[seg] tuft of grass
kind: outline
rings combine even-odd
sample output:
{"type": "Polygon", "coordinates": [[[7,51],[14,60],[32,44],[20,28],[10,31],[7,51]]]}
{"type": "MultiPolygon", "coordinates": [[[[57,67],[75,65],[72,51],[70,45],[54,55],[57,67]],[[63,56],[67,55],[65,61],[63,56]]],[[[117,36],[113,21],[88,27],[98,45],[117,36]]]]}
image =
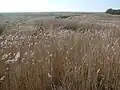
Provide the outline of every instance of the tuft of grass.
{"type": "Polygon", "coordinates": [[[5,29],[5,25],[2,25],[1,23],[0,28],[0,36],[2,34],[5,29]]]}

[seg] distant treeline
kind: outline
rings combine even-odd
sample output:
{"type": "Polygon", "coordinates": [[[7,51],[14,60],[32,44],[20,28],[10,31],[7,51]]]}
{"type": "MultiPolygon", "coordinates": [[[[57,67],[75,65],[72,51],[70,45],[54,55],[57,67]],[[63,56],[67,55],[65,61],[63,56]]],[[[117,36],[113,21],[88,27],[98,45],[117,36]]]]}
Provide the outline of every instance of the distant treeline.
{"type": "Polygon", "coordinates": [[[111,8],[107,10],[106,13],[110,14],[119,15],[120,15],[120,9],[113,9],[111,8]]]}

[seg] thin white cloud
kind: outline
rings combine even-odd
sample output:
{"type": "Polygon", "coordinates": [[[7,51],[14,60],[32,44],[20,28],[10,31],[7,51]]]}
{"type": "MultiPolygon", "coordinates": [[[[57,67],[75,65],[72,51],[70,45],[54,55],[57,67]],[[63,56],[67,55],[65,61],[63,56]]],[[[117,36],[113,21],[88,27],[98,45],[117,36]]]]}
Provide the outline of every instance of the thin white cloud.
{"type": "Polygon", "coordinates": [[[27,12],[32,11],[34,12],[35,11],[47,11],[48,9],[48,11],[52,9],[53,7],[52,6],[54,5],[51,5],[50,0],[2,0],[0,4],[0,12],[14,12],[25,11],[29,11],[27,12]]]}
{"type": "Polygon", "coordinates": [[[30,12],[37,12],[52,11],[66,11],[70,10],[69,6],[68,5],[63,3],[63,4],[56,3],[58,2],[54,0],[1,0],[0,7],[0,12],[27,12],[25,11],[30,12]]]}

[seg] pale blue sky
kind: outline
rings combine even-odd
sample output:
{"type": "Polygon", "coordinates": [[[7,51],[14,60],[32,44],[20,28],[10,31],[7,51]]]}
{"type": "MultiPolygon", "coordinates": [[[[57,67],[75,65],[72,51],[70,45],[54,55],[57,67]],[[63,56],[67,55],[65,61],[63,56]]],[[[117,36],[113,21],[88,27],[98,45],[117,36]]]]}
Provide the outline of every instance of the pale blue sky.
{"type": "Polygon", "coordinates": [[[0,5],[0,12],[48,12],[53,11],[51,12],[56,11],[78,11],[83,12],[81,11],[88,12],[104,12],[106,9],[111,8],[116,8],[114,9],[120,8],[120,0],[1,0],[0,5]]]}

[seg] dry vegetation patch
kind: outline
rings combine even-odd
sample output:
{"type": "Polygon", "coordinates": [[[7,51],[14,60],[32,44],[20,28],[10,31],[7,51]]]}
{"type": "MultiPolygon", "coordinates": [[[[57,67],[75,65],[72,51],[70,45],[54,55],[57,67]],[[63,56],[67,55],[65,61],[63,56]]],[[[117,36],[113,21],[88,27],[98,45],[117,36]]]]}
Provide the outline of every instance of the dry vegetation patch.
{"type": "MultiPolygon", "coordinates": [[[[60,24],[67,25],[67,27],[57,29],[52,27],[51,32],[45,32],[46,28],[39,28],[44,26],[46,23],[41,25],[42,24],[34,24],[32,30],[27,30],[29,29],[25,27],[21,29],[28,29],[26,30],[15,30],[1,36],[0,41],[0,77],[1,77],[0,82],[0,89],[3,90],[119,90],[120,88],[120,60],[119,62],[120,56],[120,28],[110,25],[105,26],[101,24],[91,24],[74,22],[69,20],[67,21],[59,21],[55,20],[55,21],[51,20],[51,21],[47,23],[47,26],[52,24],[53,27],[56,23],[60,24]],[[74,26],[77,30],[72,30],[74,26]]],[[[47,30],[49,31],[49,27],[47,30]]]]}

